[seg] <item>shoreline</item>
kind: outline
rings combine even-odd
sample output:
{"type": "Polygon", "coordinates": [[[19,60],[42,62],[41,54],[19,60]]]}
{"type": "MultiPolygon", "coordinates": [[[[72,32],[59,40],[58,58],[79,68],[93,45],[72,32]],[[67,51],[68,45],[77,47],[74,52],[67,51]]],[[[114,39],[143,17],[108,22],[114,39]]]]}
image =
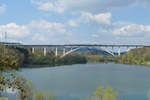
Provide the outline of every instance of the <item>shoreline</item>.
{"type": "MultiPolygon", "coordinates": [[[[77,64],[73,64],[59,65],[52,66],[50,65],[35,65],[27,64],[20,68],[51,68],[65,66],[73,65],[82,64],[80,63],[75,63],[77,64]]],[[[117,64],[129,65],[133,66],[132,65],[144,67],[150,67],[150,65],[140,64],[127,64],[115,62],[89,62],[85,63],[82,65],[87,64],[108,64],[112,63],[117,64]]]]}

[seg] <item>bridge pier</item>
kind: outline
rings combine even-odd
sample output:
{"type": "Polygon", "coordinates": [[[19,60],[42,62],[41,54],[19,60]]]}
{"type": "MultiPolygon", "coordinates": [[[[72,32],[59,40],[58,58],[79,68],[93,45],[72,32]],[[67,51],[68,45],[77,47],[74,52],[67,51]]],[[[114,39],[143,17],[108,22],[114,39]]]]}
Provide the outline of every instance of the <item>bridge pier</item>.
{"type": "Polygon", "coordinates": [[[130,50],[129,46],[128,48],[127,46],[127,52],[131,51],[130,50]]]}
{"type": "Polygon", "coordinates": [[[63,49],[63,55],[67,54],[66,53],[66,51],[64,47],[63,49]]]}
{"type": "Polygon", "coordinates": [[[47,52],[47,48],[44,48],[44,52],[43,50],[44,56],[46,56],[47,52]]]}
{"type": "Polygon", "coordinates": [[[121,51],[120,47],[119,46],[118,52],[118,56],[122,55],[121,54],[120,50],[121,51]]]}
{"type": "Polygon", "coordinates": [[[73,51],[72,46],[70,51],[72,52],[73,51]]]}
{"type": "Polygon", "coordinates": [[[55,54],[56,58],[58,55],[58,48],[56,47],[55,54]]]}
{"type": "Polygon", "coordinates": [[[32,48],[31,49],[32,54],[36,53],[35,52],[35,48],[34,47],[32,48]]]}
{"type": "Polygon", "coordinates": [[[112,53],[114,56],[114,47],[112,45],[112,53]]]}

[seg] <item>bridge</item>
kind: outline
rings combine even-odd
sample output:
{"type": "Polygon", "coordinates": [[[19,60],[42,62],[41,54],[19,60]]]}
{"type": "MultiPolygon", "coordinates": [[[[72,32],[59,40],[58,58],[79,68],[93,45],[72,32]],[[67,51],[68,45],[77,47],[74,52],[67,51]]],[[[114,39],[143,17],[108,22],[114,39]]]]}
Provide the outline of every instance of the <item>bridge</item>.
{"type": "Polygon", "coordinates": [[[83,48],[96,48],[104,51],[113,56],[115,56],[116,51],[113,49],[117,49],[117,53],[119,57],[121,54],[121,48],[125,48],[127,49],[123,51],[125,52],[129,52],[131,49],[135,48],[150,47],[150,46],[140,45],[113,45],[97,44],[72,44],[56,45],[28,45],[19,43],[15,43],[1,42],[0,44],[2,44],[6,46],[17,47],[24,48],[30,50],[32,50],[30,51],[34,54],[36,50],[38,50],[42,51],[44,56],[46,56],[48,51],[51,50],[55,51],[55,55],[57,58],[58,54],[58,50],[64,51],[63,52],[63,53],[61,57],[64,57],[69,54],[83,48]],[[71,50],[68,50],[69,49],[71,50]]]}

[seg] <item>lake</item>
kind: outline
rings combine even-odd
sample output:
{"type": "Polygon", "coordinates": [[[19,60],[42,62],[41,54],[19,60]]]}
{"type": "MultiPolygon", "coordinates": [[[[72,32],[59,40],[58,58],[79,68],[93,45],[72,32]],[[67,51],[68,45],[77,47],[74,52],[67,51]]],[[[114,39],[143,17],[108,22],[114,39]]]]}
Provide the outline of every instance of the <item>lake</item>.
{"type": "Polygon", "coordinates": [[[147,100],[147,93],[150,88],[150,69],[149,67],[137,66],[133,65],[133,66],[129,65],[115,64],[112,63],[108,64],[81,64],[55,67],[47,68],[32,68],[23,69],[21,73],[22,74],[28,79],[32,81],[35,86],[38,90],[47,91],[48,91],[56,95],[57,99],[58,100],[91,100],[91,97],[98,86],[104,86],[108,87],[109,86],[113,88],[119,92],[119,97],[123,99],[124,100],[147,100]]]}

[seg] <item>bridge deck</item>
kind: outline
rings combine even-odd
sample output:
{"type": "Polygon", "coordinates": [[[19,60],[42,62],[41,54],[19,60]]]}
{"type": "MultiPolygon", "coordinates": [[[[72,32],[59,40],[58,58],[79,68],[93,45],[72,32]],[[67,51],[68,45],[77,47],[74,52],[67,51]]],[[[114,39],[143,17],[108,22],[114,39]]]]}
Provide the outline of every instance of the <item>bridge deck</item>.
{"type": "Polygon", "coordinates": [[[94,44],[66,44],[64,45],[19,45],[17,46],[30,47],[68,47],[66,46],[71,47],[147,47],[143,45],[108,45],[94,44]]]}
{"type": "Polygon", "coordinates": [[[150,46],[142,45],[119,45],[113,44],[115,45],[111,44],[69,44],[55,45],[41,44],[37,45],[39,44],[31,44],[27,45],[29,44],[14,43],[4,42],[0,42],[2,44],[9,46],[15,46],[30,47],[67,47],[65,46],[74,47],[80,47],[78,46],[83,47],[150,47],[150,46]]]}

